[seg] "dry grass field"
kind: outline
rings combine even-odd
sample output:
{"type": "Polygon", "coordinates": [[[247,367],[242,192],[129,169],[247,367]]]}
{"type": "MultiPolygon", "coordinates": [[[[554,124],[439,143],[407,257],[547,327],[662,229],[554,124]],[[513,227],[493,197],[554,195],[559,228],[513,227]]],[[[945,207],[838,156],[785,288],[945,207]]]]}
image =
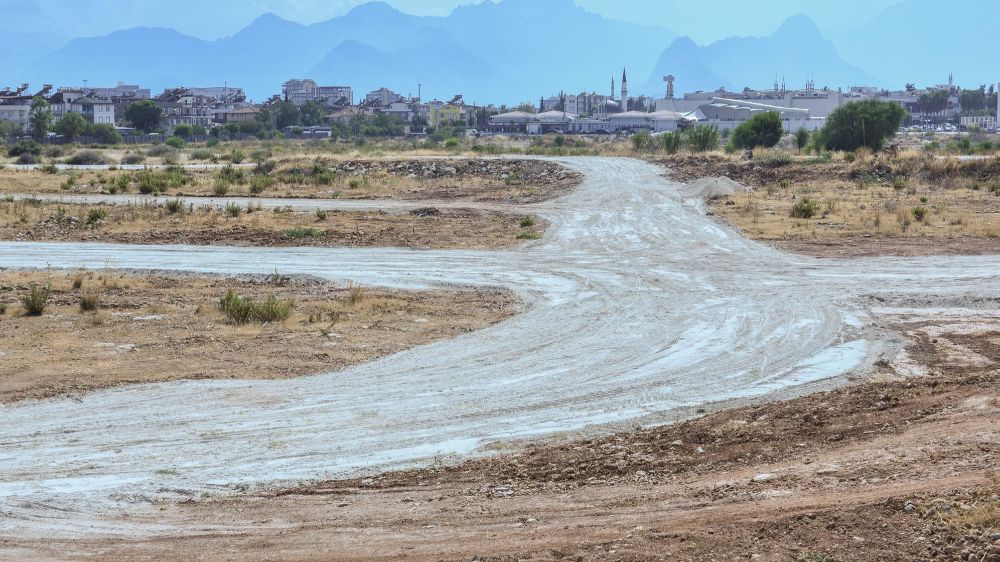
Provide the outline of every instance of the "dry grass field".
{"type": "Polygon", "coordinates": [[[172,200],[154,204],[91,205],[44,202],[36,199],[0,200],[0,240],[33,241],[113,242],[135,244],[171,244],[261,246],[377,247],[489,249],[508,248],[540,237],[547,225],[533,216],[476,210],[424,208],[411,211],[294,211],[287,208],[263,209],[256,203],[233,203],[221,208],[172,200]]]}
{"type": "Polygon", "coordinates": [[[78,393],[129,384],[186,379],[280,379],[333,371],[494,324],[516,313],[519,305],[511,294],[500,291],[461,290],[412,292],[360,286],[338,286],[317,279],[289,278],[278,275],[236,278],[101,271],[0,271],[0,403],[78,393]],[[263,304],[273,295],[278,317],[268,323],[251,319],[247,324],[235,320],[220,309],[220,300],[230,291],[263,304]],[[40,315],[32,316],[23,300],[30,295],[33,283],[37,294],[51,288],[40,315]],[[285,319],[281,307],[291,303],[285,319]]]}
{"type": "Polygon", "coordinates": [[[728,176],[753,189],[711,201],[711,211],[740,229],[750,238],[770,242],[787,249],[822,255],[932,254],[939,253],[994,253],[1000,250],[1000,159],[965,160],[935,158],[919,153],[905,153],[896,159],[863,155],[851,162],[842,158],[822,162],[806,157],[777,156],[766,152],[752,163],[724,154],[680,157],[663,161],[679,180],[708,176],[728,176]]]}

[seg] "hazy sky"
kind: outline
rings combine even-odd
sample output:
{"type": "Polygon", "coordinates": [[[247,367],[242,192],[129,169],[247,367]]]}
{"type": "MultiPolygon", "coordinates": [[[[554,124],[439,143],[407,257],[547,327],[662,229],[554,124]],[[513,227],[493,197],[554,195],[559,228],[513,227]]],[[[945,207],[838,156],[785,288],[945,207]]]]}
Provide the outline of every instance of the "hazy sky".
{"type": "MultiPolygon", "coordinates": [[[[295,21],[310,23],[340,15],[367,0],[90,0],[78,3],[65,0],[0,0],[0,29],[12,31],[47,31],[69,37],[99,35],[127,27],[148,26],[170,27],[199,37],[211,39],[231,34],[262,13],[271,12],[295,21]]],[[[706,3],[687,0],[576,0],[578,5],[610,18],[634,22],[662,25],[681,35],[689,35],[701,44],[732,35],[760,35],[770,33],[788,16],[803,12],[814,18],[824,32],[833,33],[844,27],[861,24],[898,0],[767,0],[748,10],[745,0],[714,0],[709,8],[706,3]]],[[[482,0],[386,0],[400,10],[419,15],[445,15],[456,6],[482,0]]]]}

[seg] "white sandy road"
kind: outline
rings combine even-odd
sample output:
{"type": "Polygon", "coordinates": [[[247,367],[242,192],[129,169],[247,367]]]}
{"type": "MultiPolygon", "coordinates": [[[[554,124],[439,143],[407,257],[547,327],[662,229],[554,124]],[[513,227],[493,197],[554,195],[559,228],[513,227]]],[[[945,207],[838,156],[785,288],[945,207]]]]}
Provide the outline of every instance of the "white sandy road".
{"type": "Polygon", "coordinates": [[[565,161],[587,177],[571,196],[530,208],[553,222],[543,242],[511,252],[154,247],[104,245],[0,243],[0,266],[127,267],[234,273],[279,271],[402,287],[455,283],[512,287],[531,303],[525,313],[489,329],[415,349],[343,371],[288,381],[197,381],[135,386],[66,399],[18,404],[0,411],[0,535],[37,536],[176,534],[193,530],[158,526],[150,499],[181,499],[202,493],[234,493],[246,486],[287,484],[299,480],[333,478],[430,461],[438,455],[483,453],[495,444],[565,431],[658,421],[709,402],[779,394],[811,384],[833,384],[850,371],[863,371],[878,358],[895,354],[895,340],[874,326],[862,296],[882,293],[910,304],[947,297],[958,306],[972,305],[977,297],[1000,294],[1000,257],[895,259],[836,262],[789,256],[747,240],[704,215],[698,205],[681,202],[655,166],[632,160],[586,158],[565,161]],[[121,513],[135,514],[134,525],[122,526],[121,513]]]}

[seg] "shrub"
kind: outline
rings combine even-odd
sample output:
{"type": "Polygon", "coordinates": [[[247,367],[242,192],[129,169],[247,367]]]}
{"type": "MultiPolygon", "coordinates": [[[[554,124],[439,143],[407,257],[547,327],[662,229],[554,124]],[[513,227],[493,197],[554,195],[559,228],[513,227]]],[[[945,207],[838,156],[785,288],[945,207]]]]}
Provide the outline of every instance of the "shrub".
{"type": "Polygon", "coordinates": [[[459,139],[454,137],[448,138],[445,142],[445,147],[449,149],[455,149],[459,147],[460,143],[459,139]]]}
{"type": "Polygon", "coordinates": [[[72,165],[99,165],[106,164],[107,160],[101,152],[93,150],[84,150],[76,153],[65,161],[66,163],[72,165]]]}
{"type": "Polygon", "coordinates": [[[661,136],[661,141],[662,147],[667,154],[675,154],[680,151],[684,141],[683,135],[679,131],[665,132],[661,136]]]}
{"type": "Polygon", "coordinates": [[[81,313],[90,312],[96,312],[99,307],[99,296],[97,292],[87,292],[80,296],[79,308],[81,313]]]}
{"type": "Polygon", "coordinates": [[[685,137],[686,143],[691,150],[695,152],[704,152],[718,148],[721,138],[719,131],[715,128],[707,125],[703,125],[688,129],[685,133],[685,137]]]}
{"type": "Polygon", "coordinates": [[[249,188],[250,193],[257,196],[275,185],[276,181],[272,176],[263,176],[255,175],[250,177],[249,188]]]}
{"type": "Polygon", "coordinates": [[[213,148],[217,147],[220,143],[219,139],[217,138],[209,138],[205,143],[208,148],[213,148]]]}
{"type": "Polygon", "coordinates": [[[216,179],[213,187],[213,191],[214,195],[221,197],[227,195],[230,189],[230,182],[220,177],[216,179]]]}
{"type": "Polygon", "coordinates": [[[240,164],[245,160],[246,156],[244,152],[240,150],[235,150],[229,154],[228,159],[232,164],[240,164]]]}
{"type": "Polygon", "coordinates": [[[169,146],[165,145],[154,145],[147,150],[146,153],[149,157],[163,157],[169,154],[173,154],[175,151],[175,149],[169,146]]]}
{"type": "Polygon", "coordinates": [[[328,216],[328,212],[325,210],[321,209],[317,209],[316,212],[316,216],[318,221],[323,221],[327,220],[328,216]]]}
{"type": "Polygon", "coordinates": [[[517,235],[516,239],[521,240],[537,240],[541,238],[541,234],[535,231],[531,230],[525,230],[517,235]]]}
{"type": "Polygon", "coordinates": [[[240,216],[242,212],[242,208],[238,204],[234,203],[228,203],[225,208],[226,214],[233,218],[236,218],[240,216]]]}
{"type": "Polygon", "coordinates": [[[40,156],[42,153],[42,147],[39,143],[29,140],[21,141],[9,147],[7,151],[9,156],[14,157],[18,157],[26,154],[30,154],[36,156],[40,156]]]}
{"type": "Polygon", "coordinates": [[[218,178],[227,182],[240,185],[246,183],[246,174],[243,170],[235,168],[231,165],[227,165],[219,171],[218,178]]]}
{"type": "Polygon", "coordinates": [[[59,170],[57,166],[53,164],[46,164],[39,167],[39,171],[43,173],[53,175],[58,174],[59,170]]]}
{"type": "Polygon", "coordinates": [[[739,149],[752,149],[758,147],[770,148],[776,146],[782,137],[784,130],[780,114],[776,112],[770,111],[755,115],[736,128],[732,135],[730,142],[733,146],[739,149]]]}
{"type": "Polygon", "coordinates": [[[918,206],[911,209],[912,214],[915,220],[919,221],[923,221],[926,217],[928,213],[928,209],[922,206],[918,206]]]}
{"type": "Polygon", "coordinates": [[[367,296],[367,290],[363,285],[352,283],[348,286],[349,297],[348,298],[349,302],[352,306],[359,304],[365,300],[367,296]]]}
{"type": "Polygon", "coordinates": [[[16,163],[22,165],[33,165],[38,163],[39,159],[37,155],[29,153],[24,153],[17,157],[16,163]]]}
{"type": "Polygon", "coordinates": [[[6,314],[7,303],[0,302],[0,315],[2,315],[6,314]]]}
{"type": "Polygon", "coordinates": [[[800,128],[795,134],[795,142],[797,148],[800,153],[809,145],[811,135],[806,129],[800,128]]]}
{"type": "Polygon", "coordinates": [[[262,302],[238,295],[230,289],[220,300],[219,307],[230,321],[237,324],[258,323],[267,323],[287,320],[291,315],[294,305],[293,301],[282,301],[272,295],[262,302]]]}
{"type": "Polygon", "coordinates": [[[89,208],[86,220],[86,224],[89,226],[95,226],[103,222],[107,215],[107,210],[103,208],[89,208]]]}
{"type": "Polygon", "coordinates": [[[524,228],[533,227],[536,223],[535,218],[529,215],[522,218],[520,222],[520,226],[524,228]]]}
{"type": "Polygon", "coordinates": [[[166,174],[152,170],[145,170],[139,172],[136,176],[136,180],[138,185],[138,189],[141,194],[148,194],[157,195],[163,193],[167,188],[169,184],[169,180],[166,174]]]}
{"type": "Polygon", "coordinates": [[[166,145],[175,149],[182,149],[185,145],[185,141],[181,138],[176,136],[172,136],[165,141],[165,145],[166,145]]]}
{"type": "Polygon", "coordinates": [[[137,165],[141,164],[146,160],[146,156],[140,153],[128,153],[123,156],[120,162],[125,165],[137,165]]]}
{"type": "Polygon", "coordinates": [[[296,227],[285,232],[290,238],[297,239],[319,237],[324,234],[322,230],[310,227],[296,227]]]}
{"type": "Polygon", "coordinates": [[[640,132],[633,135],[631,138],[632,145],[635,150],[645,150],[655,146],[649,133],[647,132],[640,132]]]}
{"type": "Polygon", "coordinates": [[[198,160],[200,161],[211,160],[214,158],[214,154],[211,150],[207,149],[196,149],[191,152],[190,157],[191,160],[198,160]]]}
{"type": "Polygon", "coordinates": [[[47,285],[41,288],[37,283],[31,283],[27,294],[22,297],[21,302],[27,316],[41,316],[47,304],[51,290],[51,286],[47,285]]]}
{"type": "Polygon", "coordinates": [[[183,212],[183,202],[179,199],[173,199],[165,201],[165,208],[169,214],[175,214],[183,212]]]}
{"type": "Polygon", "coordinates": [[[794,204],[791,210],[790,215],[791,217],[796,218],[809,219],[816,215],[821,205],[817,202],[807,198],[804,198],[794,204]]]}

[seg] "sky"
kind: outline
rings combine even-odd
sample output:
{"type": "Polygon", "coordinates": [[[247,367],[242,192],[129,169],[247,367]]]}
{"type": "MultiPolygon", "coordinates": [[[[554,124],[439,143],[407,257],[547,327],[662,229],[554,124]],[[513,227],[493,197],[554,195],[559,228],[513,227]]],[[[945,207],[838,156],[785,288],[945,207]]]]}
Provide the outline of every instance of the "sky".
{"type": "MultiPolygon", "coordinates": [[[[367,0],[89,0],[80,4],[63,0],[0,0],[0,30],[49,32],[65,38],[100,35],[120,29],[141,26],[169,27],[201,38],[212,39],[232,34],[263,13],[273,12],[284,18],[303,23],[312,23],[341,15],[367,0]]],[[[713,0],[709,10],[705,3],[688,0],[575,0],[578,5],[612,19],[664,26],[681,35],[686,35],[703,44],[732,35],[748,36],[770,34],[786,17],[802,12],[813,18],[824,32],[835,34],[841,29],[860,25],[899,0],[769,0],[747,10],[745,0],[713,0]]],[[[417,15],[446,15],[458,5],[487,0],[385,0],[400,10],[417,15]]]]}

